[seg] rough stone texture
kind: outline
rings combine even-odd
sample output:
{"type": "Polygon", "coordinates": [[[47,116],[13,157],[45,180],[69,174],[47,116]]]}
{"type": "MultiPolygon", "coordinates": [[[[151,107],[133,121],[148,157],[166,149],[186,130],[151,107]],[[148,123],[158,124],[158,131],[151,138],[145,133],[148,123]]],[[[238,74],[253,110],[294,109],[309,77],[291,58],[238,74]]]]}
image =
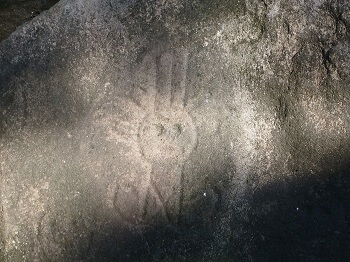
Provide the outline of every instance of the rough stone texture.
{"type": "Polygon", "coordinates": [[[0,41],[5,39],[19,26],[24,23],[28,21],[53,5],[59,1],[57,0],[0,0],[0,41]]]}
{"type": "Polygon", "coordinates": [[[6,261],[289,261],[348,261],[350,257],[350,162],[350,90],[350,5],[347,1],[305,0],[200,0],[191,1],[173,0],[110,0],[65,0],[21,27],[0,45],[0,93],[2,240],[2,255],[6,261]]]}

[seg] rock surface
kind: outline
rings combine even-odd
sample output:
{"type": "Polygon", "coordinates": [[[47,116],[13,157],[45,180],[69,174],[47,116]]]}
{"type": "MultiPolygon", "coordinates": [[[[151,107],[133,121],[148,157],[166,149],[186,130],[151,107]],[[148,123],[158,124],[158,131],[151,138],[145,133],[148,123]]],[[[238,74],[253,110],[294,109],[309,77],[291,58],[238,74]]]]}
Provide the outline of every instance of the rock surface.
{"type": "Polygon", "coordinates": [[[350,161],[350,78],[350,5],[348,1],[304,0],[238,0],[234,1],[134,0],[62,0],[51,9],[22,26],[0,45],[0,110],[1,216],[2,256],[5,261],[331,261],[348,261],[350,256],[350,161]]]}
{"type": "Polygon", "coordinates": [[[57,0],[0,0],[0,41],[5,39],[19,26],[25,22],[29,21],[29,20],[38,15],[43,11],[46,10],[59,1],[57,0]]]}

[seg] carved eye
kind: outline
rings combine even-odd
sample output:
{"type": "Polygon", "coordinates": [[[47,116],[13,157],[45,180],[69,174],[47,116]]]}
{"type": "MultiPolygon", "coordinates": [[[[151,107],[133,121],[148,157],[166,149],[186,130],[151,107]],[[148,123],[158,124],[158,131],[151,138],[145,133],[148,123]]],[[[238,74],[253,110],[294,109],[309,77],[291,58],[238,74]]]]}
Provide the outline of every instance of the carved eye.
{"type": "Polygon", "coordinates": [[[178,123],[174,125],[174,128],[178,134],[181,134],[183,130],[183,126],[179,123],[178,123]]]}
{"type": "Polygon", "coordinates": [[[181,134],[183,130],[183,126],[179,123],[177,123],[173,125],[171,130],[170,131],[170,135],[173,139],[178,138],[181,134]]]}
{"type": "Polygon", "coordinates": [[[156,124],[158,125],[155,125],[157,135],[159,136],[163,135],[166,131],[165,127],[161,124],[156,124]]]}

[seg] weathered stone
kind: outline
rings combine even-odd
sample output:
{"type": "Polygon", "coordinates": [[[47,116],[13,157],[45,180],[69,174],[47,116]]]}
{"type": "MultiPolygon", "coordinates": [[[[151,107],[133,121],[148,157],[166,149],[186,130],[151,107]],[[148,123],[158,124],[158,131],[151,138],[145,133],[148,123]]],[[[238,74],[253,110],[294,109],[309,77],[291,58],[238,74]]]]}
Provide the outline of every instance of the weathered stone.
{"type": "Polygon", "coordinates": [[[256,0],[218,1],[185,1],[107,0],[71,1],[65,0],[21,27],[0,45],[0,148],[3,257],[7,261],[191,261],[204,259],[210,261],[347,260],[350,255],[347,247],[350,241],[350,184],[349,173],[350,137],[349,47],[350,5],[345,1],[256,0]]]}
{"type": "Polygon", "coordinates": [[[53,5],[59,1],[57,0],[0,0],[0,41],[5,39],[19,26],[25,22],[29,21],[34,17],[38,15],[43,11],[49,9],[53,5]]]}

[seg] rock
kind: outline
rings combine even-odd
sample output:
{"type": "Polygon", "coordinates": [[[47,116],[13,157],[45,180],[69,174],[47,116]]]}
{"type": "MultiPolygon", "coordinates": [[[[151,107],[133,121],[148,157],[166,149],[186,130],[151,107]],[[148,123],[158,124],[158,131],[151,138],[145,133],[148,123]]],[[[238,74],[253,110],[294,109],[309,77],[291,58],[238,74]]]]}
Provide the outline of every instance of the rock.
{"type": "Polygon", "coordinates": [[[350,5],[345,1],[218,1],[185,1],[103,0],[73,1],[63,0],[49,10],[22,26],[0,45],[0,143],[2,223],[2,255],[6,261],[184,261],[202,260],[217,261],[344,260],[350,255],[348,250],[350,225],[349,188],[350,121],[349,62],[350,5]]]}
{"type": "Polygon", "coordinates": [[[17,27],[33,18],[39,14],[43,11],[49,9],[53,5],[59,1],[57,0],[0,0],[0,41],[6,39],[17,27]]]}

